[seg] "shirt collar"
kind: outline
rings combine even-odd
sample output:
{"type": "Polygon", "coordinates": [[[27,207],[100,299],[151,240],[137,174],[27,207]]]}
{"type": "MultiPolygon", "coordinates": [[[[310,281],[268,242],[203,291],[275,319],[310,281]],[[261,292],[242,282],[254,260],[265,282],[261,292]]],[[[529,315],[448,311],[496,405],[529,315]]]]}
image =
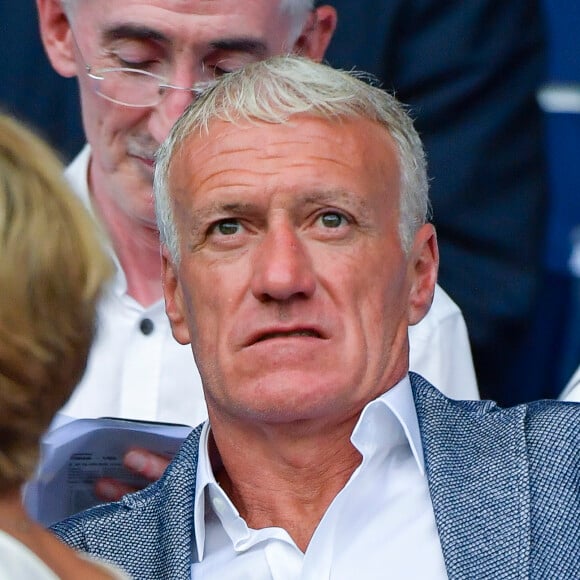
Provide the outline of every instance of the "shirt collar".
{"type": "Polygon", "coordinates": [[[210,486],[218,486],[211,465],[209,450],[209,438],[210,428],[209,421],[205,421],[200,436],[198,456],[198,460],[196,480],[196,488],[194,504],[194,527],[197,553],[199,560],[203,558],[205,543],[205,499],[206,489],[210,486]]]}
{"type": "MultiPolygon", "coordinates": [[[[399,444],[408,444],[422,476],[425,472],[423,449],[417,415],[409,377],[407,374],[402,380],[382,395],[365,406],[351,436],[352,443],[361,453],[365,462],[399,444]]],[[[232,519],[239,514],[214,477],[209,454],[209,440],[210,428],[209,421],[205,421],[201,433],[199,447],[194,508],[194,523],[197,554],[199,559],[203,559],[205,540],[206,490],[213,496],[218,495],[223,502],[223,507],[231,512],[232,519]]]]}
{"type": "Polygon", "coordinates": [[[394,439],[398,439],[398,443],[407,443],[411,450],[421,475],[425,473],[424,457],[418,420],[409,377],[407,374],[401,381],[377,398],[366,405],[353,431],[351,441],[364,457],[393,447],[395,443],[394,439]]]}
{"type": "Polygon", "coordinates": [[[64,174],[67,181],[75,193],[81,200],[87,209],[92,213],[88,183],[88,170],[91,152],[90,146],[87,143],[79,153],[67,167],[64,174]]]}

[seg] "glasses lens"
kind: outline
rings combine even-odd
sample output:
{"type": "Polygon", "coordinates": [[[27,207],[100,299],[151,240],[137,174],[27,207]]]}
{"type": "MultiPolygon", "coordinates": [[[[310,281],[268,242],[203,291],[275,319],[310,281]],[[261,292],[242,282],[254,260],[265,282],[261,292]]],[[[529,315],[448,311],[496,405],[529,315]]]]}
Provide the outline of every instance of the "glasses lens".
{"type": "Polygon", "coordinates": [[[160,100],[162,92],[160,86],[166,81],[162,78],[147,72],[134,69],[122,68],[120,69],[107,69],[95,72],[91,76],[97,84],[96,91],[99,95],[113,102],[124,105],[138,107],[144,107],[155,106],[160,100]]]}

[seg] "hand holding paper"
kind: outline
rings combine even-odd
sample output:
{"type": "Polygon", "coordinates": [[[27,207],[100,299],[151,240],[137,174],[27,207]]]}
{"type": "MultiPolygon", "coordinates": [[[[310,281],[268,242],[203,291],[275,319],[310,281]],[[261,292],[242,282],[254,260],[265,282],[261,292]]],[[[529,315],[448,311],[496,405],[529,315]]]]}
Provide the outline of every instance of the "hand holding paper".
{"type": "MultiPolygon", "coordinates": [[[[166,457],[155,454],[145,449],[138,448],[129,450],[125,455],[123,459],[123,465],[131,472],[144,478],[150,483],[159,479],[169,464],[170,460],[166,457]]],[[[106,478],[100,478],[95,484],[95,493],[98,498],[104,501],[117,501],[125,494],[135,491],[140,488],[133,486],[129,486],[116,479],[106,478]]]]}
{"type": "Polygon", "coordinates": [[[113,492],[115,500],[128,491],[142,488],[158,478],[191,430],[190,426],[109,418],[75,420],[47,433],[41,444],[41,460],[35,476],[25,489],[25,504],[31,516],[44,525],[50,525],[80,511],[102,502],[103,496],[109,501],[113,492]],[[99,497],[95,490],[97,481],[101,482],[98,487],[109,486],[109,492],[99,497]],[[125,468],[125,457],[139,469],[131,471],[125,468]]]}

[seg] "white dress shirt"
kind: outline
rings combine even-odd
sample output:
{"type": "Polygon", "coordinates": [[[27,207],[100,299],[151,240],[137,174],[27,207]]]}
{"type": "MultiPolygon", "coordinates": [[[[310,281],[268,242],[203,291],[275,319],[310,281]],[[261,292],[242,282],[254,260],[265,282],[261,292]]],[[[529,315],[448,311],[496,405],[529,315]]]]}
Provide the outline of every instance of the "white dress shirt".
{"type": "MultiPolygon", "coordinates": [[[[91,351],[86,372],[69,401],[57,415],[53,424],[53,428],[73,418],[91,418],[107,416],[180,423],[195,426],[207,418],[200,378],[190,348],[177,343],[172,336],[162,300],[146,309],[128,295],[125,275],[111,247],[109,248],[117,266],[114,282],[99,306],[98,333],[91,351]]],[[[459,399],[479,399],[465,322],[459,307],[437,286],[432,307],[425,319],[410,329],[410,368],[423,376],[448,396],[459,399]]],[[[66,176],[76,193],[91,211],[91,205],[88,186],[88,167],[91,149],[87,145],[67,169],[66,176]]]]}
{"type": "Polygon", "coordinates": [[[209,425],[204,426],[200,442],[194,513],[195,539],[191,578],[199,579],[304,580],[377,578],[424,580],[443,579],[447,576],[424,468],[423,451],[410,382],[407,376],[403,381],[365,407],[351,437],[352,442],[362,455],[362,462],[328,508],[314,533],[305,553],[301,552],[287,532],[280,528],[250,529],[214,478],[208,453],[209,425]]]}
{"type": "MultiPolygon", "coordinates": [[[[112,249],[110,250],[116,264],[116,276],[99,306],[97,335],[91,350],[85,374],[68,402],[61,410],[53,423],[54,428],[72,418],[92,418],[106,416],[179,423],[195,426],[207,418],[207,413],[199,375],[190,347],[181,345],[173,338],[162,300],[146,308],[128,295],[125,275],[112,249]]],[[[89,209],[91,208],[87,178],[90,149],[86,147],[67,169],[66,176],[73,188],[89,209]]]]}
{"type": "Polygon", "coordinates": [[[428,313],[419,324],[409,327],[409,339],[410,343],[409,364],[410,370],[418,373],[450,398],[460,400],[480,400],[466,324],[462,314],[458,306],[438,284],[435,291],[432,305],[428,313]]]}

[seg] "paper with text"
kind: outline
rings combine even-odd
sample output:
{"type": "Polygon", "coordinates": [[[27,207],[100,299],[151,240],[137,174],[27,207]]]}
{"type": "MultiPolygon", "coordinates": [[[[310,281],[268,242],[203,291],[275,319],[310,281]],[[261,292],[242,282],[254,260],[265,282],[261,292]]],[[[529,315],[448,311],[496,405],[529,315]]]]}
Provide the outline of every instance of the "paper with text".
{"type": "Polygon", "coordinates": [[[149,481],[131,473],[123,467],[123,457],[128,450],[138,447],[169,458],[173,457],[183,441],[192,430],[190,426],[109,418],[74,420],[46,434],[41,442],[41,459],[34,478],[25,488],[24,501],[29,514],[42,524],[48,526],[69,516],[101,502],[94,494],[94,485],[97,479],[104,477],[116,479],[128,485],[140,488],[145,487],[149,481]]]}

